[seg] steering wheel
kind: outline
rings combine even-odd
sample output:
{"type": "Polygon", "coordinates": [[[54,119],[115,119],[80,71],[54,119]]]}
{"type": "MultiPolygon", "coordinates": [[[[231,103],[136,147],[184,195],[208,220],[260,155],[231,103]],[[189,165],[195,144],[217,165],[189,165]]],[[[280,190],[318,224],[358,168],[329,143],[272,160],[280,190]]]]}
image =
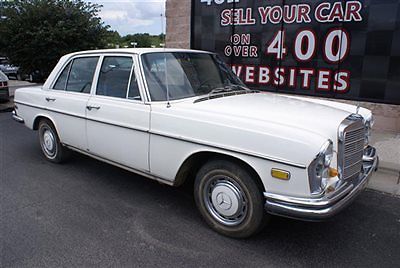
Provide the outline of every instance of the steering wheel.
{"type": "Polygon", "coordinates": [[[214,82],[218,83],[220,81],[218,81],[214,78],[209,78],[205,80],[198,86],[198,87],[196,91],[203,92],[208,92],[208,91],[210,88],[210,82],[214,81],[214,82]]]}

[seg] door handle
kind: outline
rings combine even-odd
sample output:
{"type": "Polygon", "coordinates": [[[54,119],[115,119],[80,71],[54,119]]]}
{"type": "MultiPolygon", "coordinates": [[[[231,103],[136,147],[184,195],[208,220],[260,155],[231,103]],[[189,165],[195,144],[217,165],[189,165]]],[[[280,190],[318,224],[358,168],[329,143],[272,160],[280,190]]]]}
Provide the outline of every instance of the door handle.
{"type": "Polygon", "coordinates": [[[99,110],[100,108],[100,106],[97,106],[89,105],[85,107],[90,111],[93,109],[99,110]]]}
{"type": "Polygon", "coordinates": [[[46,97],[45,100],[48,102],[57,100],[54,98],[46,97]]]}

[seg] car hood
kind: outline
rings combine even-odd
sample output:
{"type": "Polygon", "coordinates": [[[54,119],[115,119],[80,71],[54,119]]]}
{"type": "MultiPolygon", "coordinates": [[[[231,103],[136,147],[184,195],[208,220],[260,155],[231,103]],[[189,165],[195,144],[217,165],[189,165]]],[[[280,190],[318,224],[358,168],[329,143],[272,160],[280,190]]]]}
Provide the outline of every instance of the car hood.
{"type": "MultiPolygon", "coordinates": [[[[252,94],[243,94],[217,98],[196,102],[190,104],[186,103],[182,105],[203,113],[211,113],[215,116],[220,117],[233,117],[237,119],[243,119],[240,122],[244,128],[243,122],[247,120],[256,120],[262,123],[271,123],[283,126],[288,126],[294,129],[299,129],[314,133],[326,138],[336,139],[338,127],[343,120],[352,113],[356,113],[357,109],[356,106],[329,101],[293,96],[270,93],[254,93],[252,94]]],[[[368,117],[368,110],[360,108],[359,113],[365,117],[368,117]]]]}
{"type": "MultiPolygon", "coordinates": [[[[357,110],[356,106],[322,100],[269,93],[249,93],[216,98],[200,101],[196,98],[171,102],[171,107],[166,109],[164,103],[153,107],[152,125],[153,131],[186,138],[197,141],[221,145],[225,148],[238,149],[260,155],[275,156],[279,159],[286,159],[296,163],[306,164],[304,159],[312,160],[327,140],[331,138],[336,149],[338,127],[345,118],[357,110]]],[[[369,110],[359,108],[359,113],[366,117],[370,114],[369,110]]]]}

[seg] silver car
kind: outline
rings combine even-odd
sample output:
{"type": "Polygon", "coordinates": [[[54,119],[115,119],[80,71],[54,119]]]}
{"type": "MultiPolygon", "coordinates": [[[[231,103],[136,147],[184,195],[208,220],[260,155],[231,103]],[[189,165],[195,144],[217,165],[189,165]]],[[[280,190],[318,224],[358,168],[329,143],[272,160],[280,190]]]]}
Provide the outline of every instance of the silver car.
{"type": "Polygon", "coordinates": [[[19,68],[19,67],[11,65],[9,62],[8,58],[4,57],[0,57],[0,71],[2,71],[8,77],[12,76],[13,77],[18,78],[19,68]]]}

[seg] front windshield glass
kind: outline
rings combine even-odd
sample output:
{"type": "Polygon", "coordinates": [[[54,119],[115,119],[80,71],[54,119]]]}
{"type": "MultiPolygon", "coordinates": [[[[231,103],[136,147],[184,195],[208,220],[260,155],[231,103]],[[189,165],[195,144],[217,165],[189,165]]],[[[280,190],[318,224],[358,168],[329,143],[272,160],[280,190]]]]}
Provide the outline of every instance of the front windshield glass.
{"type": "Polygon", "coordinates": [[[242,90],[246,89],[244,85],[236,75],[216,55],[203,53],[173,52],[162,52],[158,53],[148,53],[143,55],[142,58],[145,76],[149,90],[150,96],[152,101],[167,101],[167,90],[169,95],[169,100],[174,100],[202,95],[234,90],[242,90]]]}

